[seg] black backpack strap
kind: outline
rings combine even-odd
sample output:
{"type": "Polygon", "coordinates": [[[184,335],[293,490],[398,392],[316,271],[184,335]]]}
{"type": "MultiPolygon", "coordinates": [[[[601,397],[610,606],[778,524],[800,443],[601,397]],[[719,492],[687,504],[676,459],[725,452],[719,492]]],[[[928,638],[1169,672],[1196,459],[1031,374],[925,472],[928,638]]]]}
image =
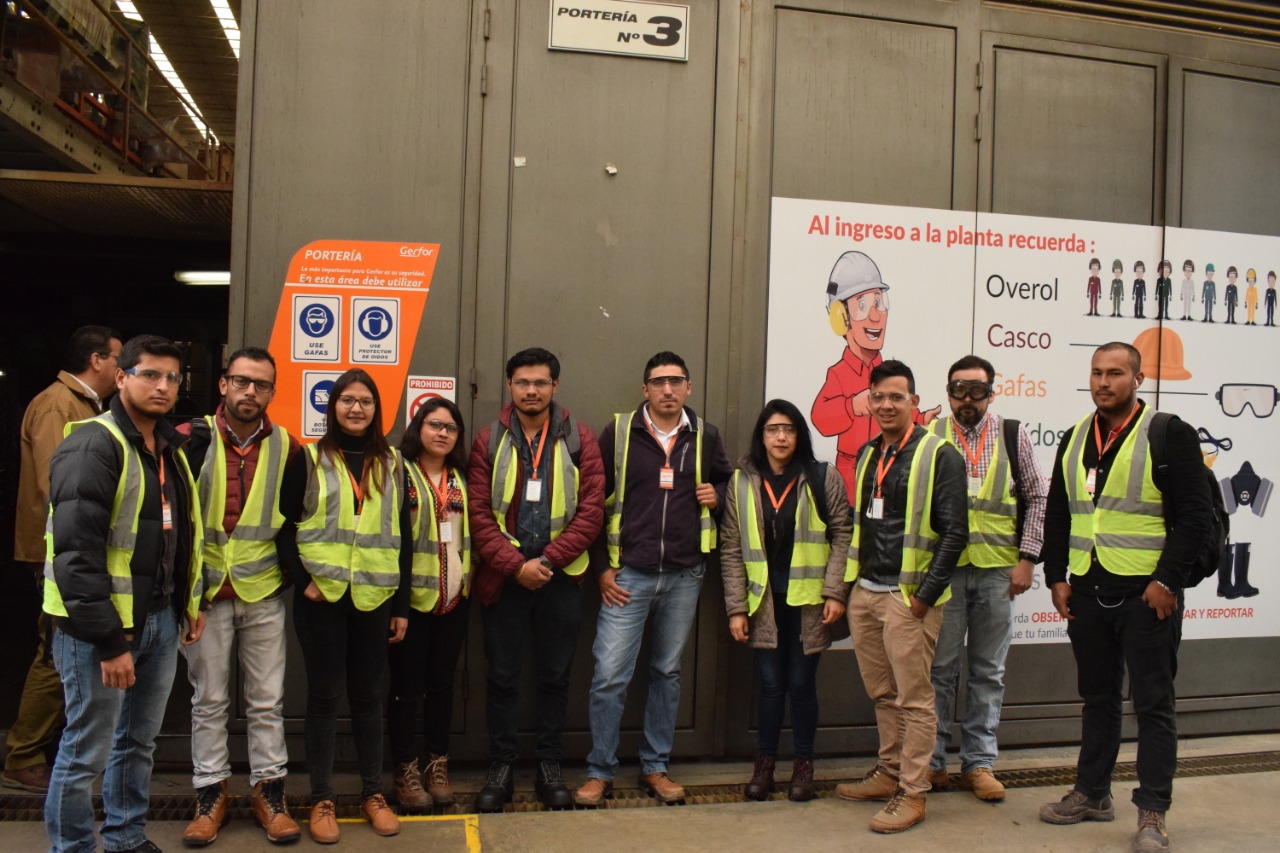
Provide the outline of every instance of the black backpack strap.
{"type": "Polygon", "coordinates": [[[1020,421],[1016,419],[1002,419],[1002,436],[1006,454],[1009,460],[1010,472],[1018,498],[1017,503],[1016,537],[1019,544],[1022,542],[1026,519],[1026,510],[1021,488],[1022,473],[1019,450],[1019,433],[1020,421]]]}
{"type": "Polygon", "coordinates": [[[489,437],[487,449],[487,458],[491,471],[495,460],[497,450],[503,437],[507,433],[507,428],[502,424],[500,420],[495,420],[490,424],[489,431],[489,437]]]}
{"type": "MultiPolygon", "coordinates": [[[[1168,471],[1167,448],[1168,425],[1173,415],[1167,412],[1154,412],[1148,432],[1148,438],[1151,456],[1153,478],[1158,488],[1163,484],[1168,471]]],[[[1171,527],[1174,521],[1168,501],[1168,491],[1162,488],[1162,501],[1166,527],[1171,527]]]]}
{"type": "Polygon", "coordinates": [[[702,419],[702,430],[697,439],[701,443],[702,470],[700,474],[702,483],[710,483],[711,479],[714,451],[719,435],[718,429],[712,424],[702,419]]]}
{"type": "Polygon", "coordinates": [[[580,467],[581,445],[581,439],[577,422],[574,416],[570,413],[567,417],[565,424],[565,428],[566,432],[564,438],[573,463],[575,467],[580,467]]]}
{"type": "Polygon", "coordinates": [[[830,510],[827,503],[826,486],[829,465],[825,462],[816,462],[805,465],[805,474],[814,502],[814,508],[827,530],[828,542],[832,538],[833,532],[830,528],[830,510]]]}

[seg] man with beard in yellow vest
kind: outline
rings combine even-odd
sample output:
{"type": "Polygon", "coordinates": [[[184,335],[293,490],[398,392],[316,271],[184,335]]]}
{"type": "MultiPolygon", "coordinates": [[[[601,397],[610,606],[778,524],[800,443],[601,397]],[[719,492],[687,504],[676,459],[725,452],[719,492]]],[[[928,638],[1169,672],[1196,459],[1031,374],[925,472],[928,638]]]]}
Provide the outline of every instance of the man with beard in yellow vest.
{"type": "Polygon", "coordinates": [[[238,659],[248,720],[247,737],[253,815],[272,843],[287,843],[300,838],[300,829],[289,815],[284,797],[287,756],[282,711],[286,648],[283,577],[274,540],[285,520],[279,509],[280,487],[287,461],[300,449],[297,440],[268,418],[267,409],[275,391],[276,365],[270,353],[258,347],[234,351],[218,384],[223,401],[213,415],[180,426],[177,431],[193,436],[187,448],[188,462],[196,472],[205,530],[204,563],[206,627],[201,641],[183,649],[192,686],[192,736],[193,786],[197,794],[196,814],[182,836],[185,846],[206,846],[216,840],[219,828],[228,820],[227,782],[231,774],[227,727],[232,697],[231,664],[238,659]]]}
{"type": "Polygon", "coordinates": [[[1043,557],[1054,606],[1065,621],[1077,665],[1078,688],[1083,701],[1081,746],[1074,788],[1060,801],[1046,804],[1039,810],[1042,821],[1058,825],[1115,819],[1110,784],[1119,746],[1126,671],[1138,727],[1137,786],[1131,797],[1138,810],[1138,830],[1131,848],[1138,853],[1158,853],[1170,849],[1164,816],[1170,805],[1177,750],[1174,682],[1184,603],[1182,589],[1203,540],[1212,530],[1212,511],[1196,429],[1175,417],[1168,421],[1164,460],[1153,460],[1150,432],[1154,412],[1136,394],[1144,379],[1140,352],[1128,343],[1112,342],[1097,348],[1091,362],[1090,391],[1095,409],[1064,435],[1052,474],[1048,497],[1043,557]],[[1166,509],[1177,524],[1166,526],[1166,509]]]}

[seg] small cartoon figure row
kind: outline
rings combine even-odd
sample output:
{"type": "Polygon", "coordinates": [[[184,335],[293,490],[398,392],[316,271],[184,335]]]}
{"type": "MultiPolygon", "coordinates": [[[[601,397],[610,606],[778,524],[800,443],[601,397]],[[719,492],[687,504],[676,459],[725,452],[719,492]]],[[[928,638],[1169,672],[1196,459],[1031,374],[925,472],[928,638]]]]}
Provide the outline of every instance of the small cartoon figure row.
{"type": "MultiPolygon", "coordinates": [[[[1158,310],[1155,319],[1170,320],[1169,307],[1173,293],[1171,274],[1172,266],[1167,259],[1159,263],[1155,295],[1158,310]]],[[[1214,323],[1213,311],[1217,298],[1217,285],[1214,280],[1215,266],[1211,262],[1205,266],[1201,297],[1204,307],[1202,322],[1214,323]]],[[[1195,285],[1191,276],[1195,271],[1195,263],[1188,258],[1183,265],[1184,276],[1181,285],[1182,321],[1192,320],[1192,306],[1196,300],[1195,285]]],[[[1134,263],[1132,293],[1135,318],[1145,319],[1144,306],[1146,296],[1145,263],[1139,260],[1134,263]]],[[[1234,265],[1227,269],[1228,282],[1222,299],[1227,312],[1226,323],[1236,325],[1236,309],[1241,298],[1237,284],[1238,270],[1234,265]]],[[[1251,267],[1247,271],[1244,298],[1246,319],[1242,325],[1257,325],[1256,314],[1258,306],[1257,273],[1251,267]]],[[[1090,260],[1090,273],[1086,293],[1089,299],[1089,316],[1099,316],[1098,303],[1102,293],[1099,258],[1090,260]]],[[[1117,258],[1113,263],[1113,278],[1110,291],[1113,317],[1121,317],[1121,304],[1124,299],[1123,262],[1117,258]]],[[[1277,272],[1269,270],[1264,301],[1266,316],[1264,325],[1275,327],[1276,291],[1277,272]]]]}

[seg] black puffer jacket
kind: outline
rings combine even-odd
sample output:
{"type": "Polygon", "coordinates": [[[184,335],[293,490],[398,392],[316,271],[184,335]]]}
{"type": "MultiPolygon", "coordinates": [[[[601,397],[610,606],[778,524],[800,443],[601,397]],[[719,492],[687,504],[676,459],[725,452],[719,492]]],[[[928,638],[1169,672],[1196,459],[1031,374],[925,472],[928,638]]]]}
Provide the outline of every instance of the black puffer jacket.
{"type": "MultiPolygon", "coordinates": [[[[68,615],[55,621],[59,628],[76,638],[96,644],[105,660],[131,650],[122,622],[110,599],[110,580],[106,565],[106,545],[115,494],[124,462],[123,452],[117,440],[103,427],[85,426],[76,429],[59,447],[51,461],[51,502],[53,506],[54,577],[68,615]]],[[[133,579],[133,626],[142,626],[151,608],[154,585],[161,556],[163,536],[158,465],[117,395],[111,399],[110,410],[128,441],[137,449],[143,459],[144,491],[131,570],[133,579]]],[[[171,512],[178,533],[174,564],[174,591],[169,603],[180,619],[186,607],[193,532],[190,520],[191,495],[174,456],[188,438],[177,433],[166,421],[156,422],[156,437],[164,446],[166,482],[173,484],[178,499],[171,512]]]]}

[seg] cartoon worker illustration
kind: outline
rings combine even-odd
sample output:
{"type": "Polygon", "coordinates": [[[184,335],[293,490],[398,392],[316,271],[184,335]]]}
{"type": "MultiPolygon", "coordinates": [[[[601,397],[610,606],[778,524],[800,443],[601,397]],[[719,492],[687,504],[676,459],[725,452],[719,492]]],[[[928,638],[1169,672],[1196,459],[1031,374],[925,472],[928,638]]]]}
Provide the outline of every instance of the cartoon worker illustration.
{"type": "MultiPolygon", "coordinates": [[[[831,329],[847,342],[842,358],[828,369],[825,382],[814,401],[810,415],[814,426],[824,436],[838,436],[836,466],[851,489],[855,481],[855,457],[860,447],[881,431],[871,414],[868,397],[871,370],[881,363],[889,310],[886,284],[873,260],[864,253],[850,250],[839,257],[830,274],[826,291],[828,317],[831,329]]],[[[913,422],[927,425],[938,416],[941,406],[913,413],[913,422]]]]}
{"type": "Polygon", "coordinates": [[[1274,318],[1277,298],[1276,289],[1276,283],[1277,277],[1275,271],[1269,271],[1267,276],[1268,280],[1268,284],[1264,299],[1266,314],[1265,326],[1275,327],[1274,318]]]}
{"type": "Polygon", "coordinates": [[[1252,268],[1247,270],[1246,278],[1247,284],[1245,293],[1246,325],[1252,326],[1256,325],[1257,294],[1256,279],[1256,270],[1252,268]]]}
{"type": "Polygon", "coordinates": [[[1158,305],[1157,320],[1170,320],[1169,306],[1172,296],[1171,263],[1165,258],[1158,266],[1158,276],[1156,284],[1156,296],[1158,305]]]}
{"type": "Polygon", "coordinates": [[[1205,277],[1201,298],[1204,305],[1204,315],[1202,322],[1213,323],[1213,307],[1216,300],[1216,284],[1213,279],[1215,272],[1214,264],[1208,263],[1205,267],[1205,277]]]}
{"type": "Polygon", "coordinates": [[[1187,259],[1182,266],[1184,276],[1181,286],[1181,298],[1184,313],[1181,319],[1188,322],[1193,319],[1191,315],[1192,306],[1195,301],[1195,286],[1191,276],[1195,271],[1195,266],[1192,260],[1187,259]]]}
{"type": "Polygon", "coordinates": [[[1236,324],[1235,317],[1235,310],[1238,303],[1239,295],[1237,283],[1238,273],[1236,266],[1232,265],[1228,269],[1227,273],[1228,283],[1225,289],[1224,296],[1224,305],[1227,311],[1227,316],[1226,323],[1231,324],[1236,324]]]}
{"type": "Polygon", "coordinates": [[[1132,288],[1132,296],[1134,303],[1134,318],[1145,319],[1144,304],[1146,289],[1146,284],[1144,279],[1145,269],[1145,265],[1143,261],[1139,260],[1134,263],[1133,268],[1133,272],[1135,276],[1132,288]]]}
{"type": "Polygon", "coordinates": [[[1099,275],[1101,267],[1099,259],[1092,258],[1089,265],[1090,273],[1087,285],[1087,294],[1090,306],[1087,316],[1100,316],[1098,310],[1098,304],[1101,294],[1101,281],[1099,275]]]}
{"type": "Polygon", "coordinates": [[[1124,296],[1124,283],[1121,277],[1123,270],[1123,264],[1120,259],[1116,259],[1113,263],[1113,278],[1110,292],[1113,310],[1110,316],[1115,317],[1121,317],[1121,306],[1124,296]]]}

